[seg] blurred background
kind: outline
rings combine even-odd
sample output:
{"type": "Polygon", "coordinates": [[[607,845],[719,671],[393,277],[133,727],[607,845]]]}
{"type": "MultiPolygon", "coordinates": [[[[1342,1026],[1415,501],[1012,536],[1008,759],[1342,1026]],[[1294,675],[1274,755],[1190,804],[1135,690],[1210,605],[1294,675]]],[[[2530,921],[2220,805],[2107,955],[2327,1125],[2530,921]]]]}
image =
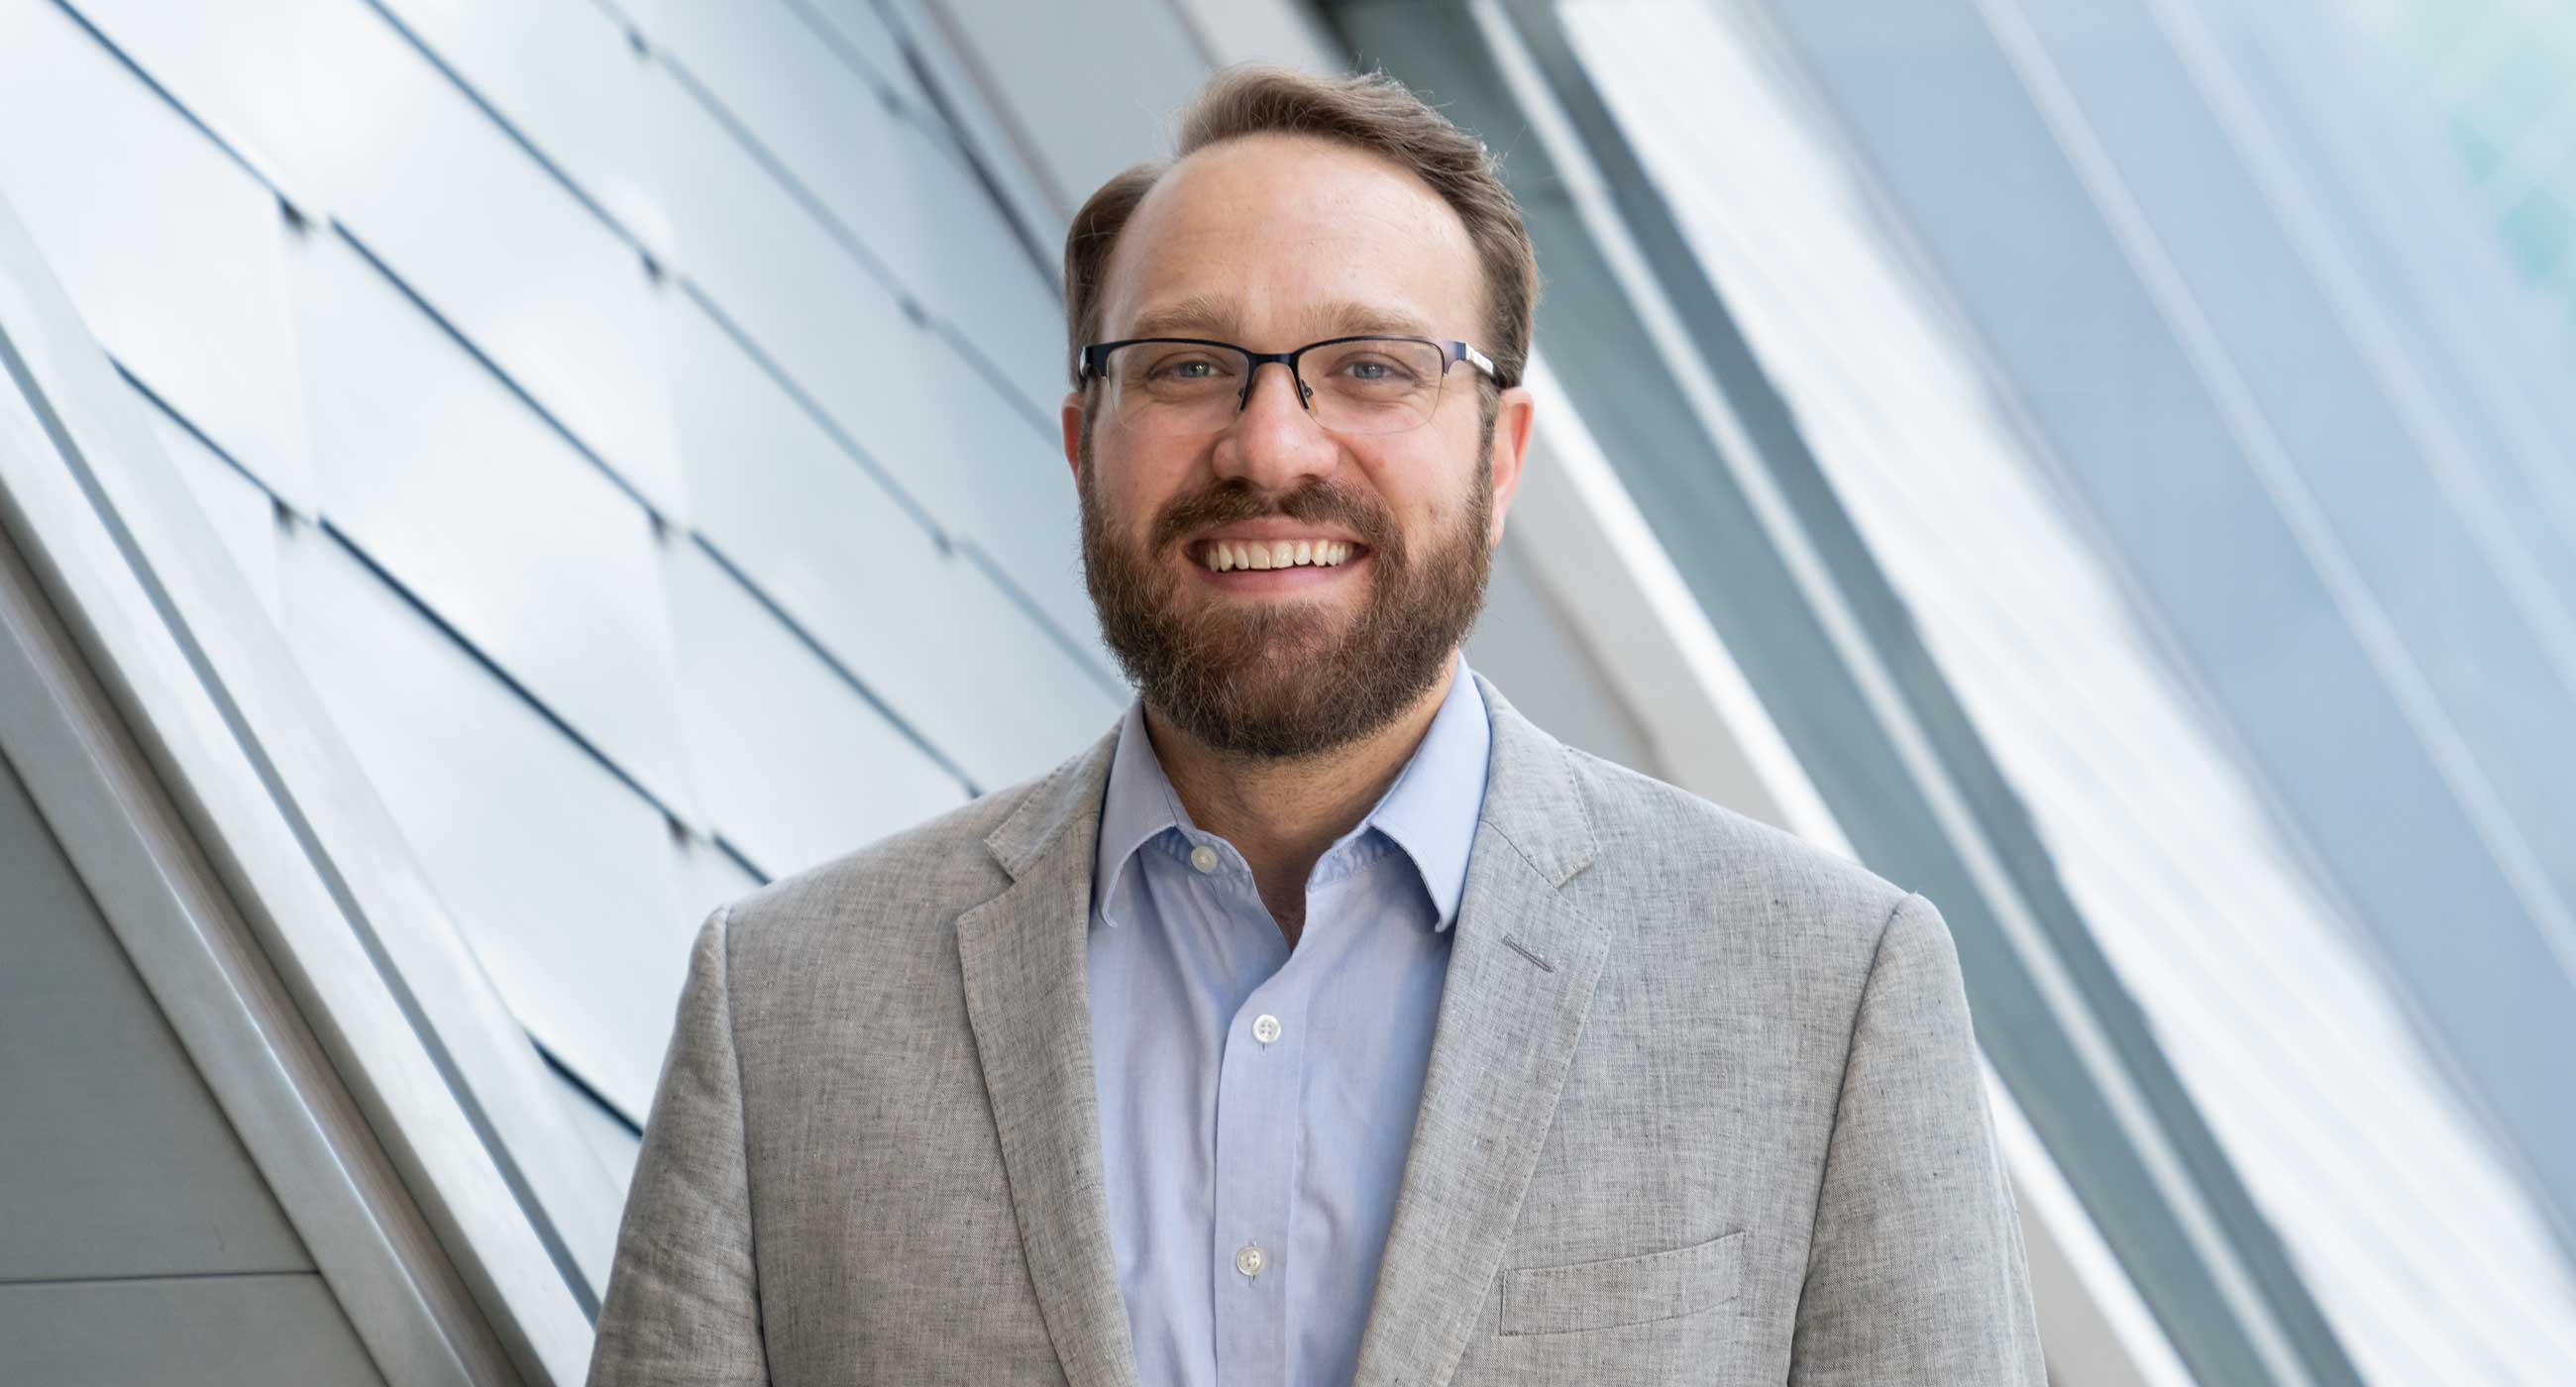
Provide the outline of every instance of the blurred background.
{"type": "Polygon", "coordinates": [[[1091,622],[1054,411],[1069,382],[1056,260],[1066,216],[1104,177],[1169,147],[1169,114],[1216,65],[1248,59],[1399,76],[1498,151],[1542,257],[1536,446],[1469,658],[1558,736],[1839,849],[1941,905],[1960,948],[2057,1384],[2576,1382],[2576,14],[2547,0],[471,0],[0,0],[0,1379],[15,1384],[577,1384],[693,930],[710,906],[1069,757],[1109,730],[1130,695],[1091,622]]]}

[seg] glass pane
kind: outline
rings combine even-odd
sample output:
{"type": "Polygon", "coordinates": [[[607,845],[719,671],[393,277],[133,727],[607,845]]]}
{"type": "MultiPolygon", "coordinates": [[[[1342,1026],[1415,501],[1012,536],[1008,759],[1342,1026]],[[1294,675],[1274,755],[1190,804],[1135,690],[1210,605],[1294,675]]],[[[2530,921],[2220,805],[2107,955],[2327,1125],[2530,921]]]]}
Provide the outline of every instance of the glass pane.
{"type": "MultiPolygon", "coordinates": [[[[1586,0],[1565,10],[1569,35],[1858,526],[1919,622],[1924,639],[2037,824],[2061,877],[2265,1212],[2275,1221],[2345,1343],[2393,1382],[2451,1375],[2514,1381],[2576,1349],[2554,1330],[2500,1345],[2492,1324],[2576,1324],[2576,1283],[2541,1218],[2414,1031],[2412,1019],[2351,919],[2274,817],[2260,773],[2173,671],[2090,520],[2077,512],[1936,291],[1915,277],[1818,113],[1761,50],[1717,13],[1621,0],[1586,0]]],[[[2299,660],[2294,623],[2267,607],[2258,620],[2279,661],[2299,660]]],[[[2173,486],[2184,452],[2169,450],[2134,483],[2173,486]]],[[[2065,285],[2023,264],[2009,282],[2059,286],[2049,312],[2069,317],[2065,285]]],[[[2212,528],[2243,518],[2223,510],[2204,495],[2212,528]]]]}

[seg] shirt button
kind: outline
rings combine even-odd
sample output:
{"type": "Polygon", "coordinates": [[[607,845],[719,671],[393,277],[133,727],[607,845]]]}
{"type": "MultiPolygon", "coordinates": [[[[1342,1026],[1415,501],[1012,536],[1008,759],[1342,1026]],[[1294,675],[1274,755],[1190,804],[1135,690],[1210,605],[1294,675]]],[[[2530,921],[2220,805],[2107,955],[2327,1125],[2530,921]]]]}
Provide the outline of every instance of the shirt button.
{"type": "Polygon", "coordinates": [[[1210,845],[1200,844],[1193,849],[1190,855],[1190,860],[1194,868],[1202,874],[1213,872],[1218,864],[1218,854],[1210,845]]]}
{"type": "Polygon", "coordinates": [[[1262,1249],[1256,1244],[1247,1244],[1235,1255],[1235,1265],[1238,1271],[1247,1277],[1257,1276],[1266,1263],[1262,1249]]]}
{"type": "Polygon", "coordinates": [[[1264,1014],[1257,1018],[1252,1027],[1255,1038],[1263,1044],[1268,1044],[1277,1040],[1281,1033],[1281,1024],[1274,1015],[1264,1014]]]}

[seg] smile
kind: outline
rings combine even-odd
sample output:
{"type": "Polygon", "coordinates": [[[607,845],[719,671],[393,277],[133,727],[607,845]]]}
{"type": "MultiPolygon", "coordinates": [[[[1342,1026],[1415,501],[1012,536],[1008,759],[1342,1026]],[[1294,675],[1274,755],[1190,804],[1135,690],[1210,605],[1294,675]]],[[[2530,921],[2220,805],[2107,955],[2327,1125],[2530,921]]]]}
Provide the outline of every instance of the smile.
{"type": "Polygon", "coordinates": [[[1197,542],[1191,549],[1191,557],[1200,567],[1215,572],[1281,569],[1304,566],[1336,567],[1365,552],[1364,547],[1349,542],[1326,539],[1241,540],[1220,538],[1197,542]]]}
{"type": "Polygon", "coordinates": [[[1366,562],[1371,553],[1365,545],[1332,538],[1282,539],[1240,539],[1220,537],[1195,541],[1184,550],[1192,568],[1211,586],[1230,593],[1281,593],[1336,584],[1366,562]]]}

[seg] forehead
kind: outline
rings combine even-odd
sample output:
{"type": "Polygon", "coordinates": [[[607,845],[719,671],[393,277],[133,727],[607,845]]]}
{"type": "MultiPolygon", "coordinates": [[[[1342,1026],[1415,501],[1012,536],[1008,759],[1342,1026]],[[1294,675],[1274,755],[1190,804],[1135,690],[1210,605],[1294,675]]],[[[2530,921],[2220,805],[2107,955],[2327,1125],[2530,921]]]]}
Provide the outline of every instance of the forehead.
{"type": "Polygon", "coordinates": [[[1386,157],[1311,137],[1265,133],[1210,146],[1177,163],[1151,190],[1122,230],[1108,266],[1100,319],[1105,336],[1208,335],[1260,345],[1254,338],[1310,339],[1353,332],[1403,332],[1435,337],[1475,337],[1484,295],[1473,247],[1457,214],[1422,180],[1386,157]]]}

